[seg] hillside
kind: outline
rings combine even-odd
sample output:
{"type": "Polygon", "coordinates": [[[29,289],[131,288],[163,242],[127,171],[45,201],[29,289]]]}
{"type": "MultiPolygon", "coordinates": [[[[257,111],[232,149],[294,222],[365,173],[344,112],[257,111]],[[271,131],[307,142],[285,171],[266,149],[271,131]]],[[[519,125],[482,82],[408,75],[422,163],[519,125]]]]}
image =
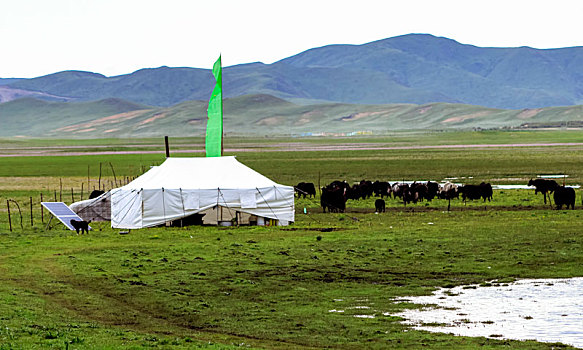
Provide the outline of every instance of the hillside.
{"type": "Polygon", "coordinates": [[[17,82],[18,81],[23,79],[9,78],[0,78],[0,86],[8,84],[17,82]]]}
{"type": "MultiPolygon", "coordinates": [[[[4,137],[15,136],[31,136],[35,137],[50,136],[57,137],[84,136],[78,132],[73,134],[61,128],[80,123],[102,119],[125,114],[136,111],[141,114],[141,110],[152,108],[117,99],[109,99],[92,102],[69,103],[61,102],[51,102],[30,98],[24,98],[0,104],[0,122],[2,126],[0,130],[0,136],[4,137]]],[[[86,134],[96,130],[85,130],[86,134]]],[[[100,134],[101,137],[106,137],[106,134],[100,134]]],[[[105,132],[102,128],[101,133],[105,132]]]]}
{"type": "MultiPolygon", "coordinates": [[[[404,103],[424,104],[440,102],[479,105],[494,108],[519,109],[583,104],[583,47],[540,50],[527,47],[511,48],[485,48],[462,44],[450,39],[420,34],[411,34],[359,45],[332,45],[312,49],[271,64],[254,63],[225,67],[223,73],[224,97],[235,97],[250,94],[267,94],[297,103],[310,104],[325,102],[352,104],[381,104],[404,103]]],[[[67,71],[36,78],[13,81],[3,86],[79,101],[93,101],[108,98],[117,98],[151,106],[168,107],[190,100],[208,100],[213,86],[211,71],[205,69],[160,67],[140,70],[130,74],[111,77],[89,72],[67,71]]]]}
{"type": "MultiPolygon", "coordinates": [[[[583,106],[555,107],[540,109],[508,110],[449,103],[364,105],[356,104],[324,103],[309,105],[295,104],[270,95],[258,94],[224,99],[224,130],[227,135],[311,135],[323,133],[336,134],[371,133],[379,134],[401,130],[446,130],[482,128],[518,127],[523,124],[560,126],[563,122],[582,121],[583,106]]],[[[204,136],[207,118],[206,111],[208,105],[206,101],[188,101],[169,107],[152,107],[115,99],[74,103],[50,102],[28,98],[0,104],[0,137],[16,136],[75,138],[173,136],[204,136]]]]}

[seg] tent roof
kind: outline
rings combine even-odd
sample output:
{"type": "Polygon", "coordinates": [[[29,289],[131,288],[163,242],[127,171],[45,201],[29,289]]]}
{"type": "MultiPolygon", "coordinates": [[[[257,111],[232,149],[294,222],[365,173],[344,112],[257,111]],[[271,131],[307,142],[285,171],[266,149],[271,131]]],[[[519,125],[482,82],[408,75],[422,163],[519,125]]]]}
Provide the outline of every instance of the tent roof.
{"type": "Polygon", "coordinates": [[[241,163],[236,160],[234,156],[225,157],[207,157],[185,158],[168,158],[160,166],[154,167],[130,183],[121,188],[126,189],[157,189],[161,188],[172,189],[239,189],[260,188],[280,186],[271,180],[241,163]]]}

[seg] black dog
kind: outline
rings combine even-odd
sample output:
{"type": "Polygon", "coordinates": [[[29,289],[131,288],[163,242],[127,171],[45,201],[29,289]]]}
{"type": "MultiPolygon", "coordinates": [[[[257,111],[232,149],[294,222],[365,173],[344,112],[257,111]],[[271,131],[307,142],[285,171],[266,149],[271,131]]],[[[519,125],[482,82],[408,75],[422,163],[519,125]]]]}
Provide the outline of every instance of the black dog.
{"type": "Polygon", "coordinates": [[[70,219],[70,224],[74,227],[78,235],[80,230],[81,230],[81,234],[84,234],[84,232],[87,232],[88,235],[89,228],[89,224],[91,221],[92,220],[86,221],[79,221],[72,219],[71,221],[70,219]]]}

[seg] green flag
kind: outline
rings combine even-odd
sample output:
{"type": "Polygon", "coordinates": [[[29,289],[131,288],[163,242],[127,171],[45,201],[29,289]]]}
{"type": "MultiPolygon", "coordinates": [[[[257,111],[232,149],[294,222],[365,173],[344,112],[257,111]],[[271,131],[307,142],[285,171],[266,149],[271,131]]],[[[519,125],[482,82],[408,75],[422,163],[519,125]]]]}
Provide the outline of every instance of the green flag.
{"type": "Polygon", "coordinates": [[[222,145],[223,123],[222,83],[222,77],[221,56],[219,56],[218,60],[214,63],[212,72],[216,80],[216,84],[211,95],[207,112],[208,117],[205,142],[206,156],[209,157],[218,157],[222,156],[222,145]]]}

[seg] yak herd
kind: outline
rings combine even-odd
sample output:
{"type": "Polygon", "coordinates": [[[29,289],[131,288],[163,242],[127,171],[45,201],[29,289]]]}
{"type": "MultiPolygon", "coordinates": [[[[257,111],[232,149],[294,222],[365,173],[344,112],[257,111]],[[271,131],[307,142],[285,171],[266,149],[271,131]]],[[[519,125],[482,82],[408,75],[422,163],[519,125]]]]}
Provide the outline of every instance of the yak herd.
{"type": "MultiPolygon", "coordinates": [[[[462,201],[475,200],[492,201],[493,191],[491,184],[482,182],[478,185],[459,185],[448,182],[441,184],[435,182],[393,183],[378,181],[373,182],[363,179],[359,184],[350,185],[345,181],[335,181],[321,188],[320,204],[324,212],[344,212],[346,208],[346,200],[352,200],[367,199],[374,196],[380,198],[375,201],[375,212],[385,212],[385,206],[384,197],[399,199],[405,205],[422,201],[431,201],[436,198],[449,200],[461,197],[462,201]]],[[[528,186],[535,186],[535,193],[543,193],[545,205],[549,196],[552,192],[555,205],[560,210],[564,204],[568,208],[574,209],[575,197],[575,192],[573,188],[561,186],[554,180],[541,179],[529,180],[528,186]]],[[[294,187],[298,197],[316,197],[316,188],[313,183],[301,182],[294,187]]]]}

